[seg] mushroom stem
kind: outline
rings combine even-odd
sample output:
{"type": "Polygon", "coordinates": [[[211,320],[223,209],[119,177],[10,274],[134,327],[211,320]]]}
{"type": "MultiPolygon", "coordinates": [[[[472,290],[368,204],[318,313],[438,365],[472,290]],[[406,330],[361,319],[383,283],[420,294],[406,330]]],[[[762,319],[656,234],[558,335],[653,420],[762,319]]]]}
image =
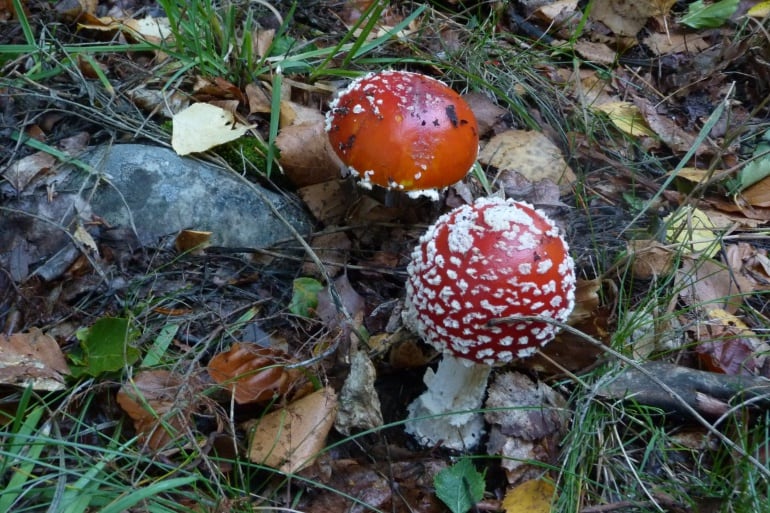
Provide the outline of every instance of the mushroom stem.
{"type": "Polygon", "coordinates": [[[478,443],[483,433],[484,422],[481,413],[475,412],[482,406],[491,366],[445,354],[436,371],[428,369],[423,379],[428,388],[425,392],[409,405],[406,427],[406,432],[412,435],[423,445],[441,445],[447,448],[458,450],[471,449],[478,443]]]}

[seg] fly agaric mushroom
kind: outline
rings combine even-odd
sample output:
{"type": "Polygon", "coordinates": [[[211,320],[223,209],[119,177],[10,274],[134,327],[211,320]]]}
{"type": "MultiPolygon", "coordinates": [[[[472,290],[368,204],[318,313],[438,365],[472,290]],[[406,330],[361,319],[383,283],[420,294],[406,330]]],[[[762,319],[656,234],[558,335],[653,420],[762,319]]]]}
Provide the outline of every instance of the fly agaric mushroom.
{"type": "Polygon", "coordinates": [[[354,81],[332,101],[326,120],[326,130],[334,151],[366,188],[374,184],[387,188],[430,194],[430,190],[444,188],[460,180],[468,173],[476,159],[478,151],[478,125],[472,110],[459,94],[440,81],[418,73],[399,71],[386,71],[366,75],[354,81]]]}
{"type": "Polygon", "coordinates": [[[547,321],[565,322],[574,306],[575,276],[574,263],[568,252],[568,246],[551,220],[527,203],[495,198],[480,198],[471,205],[464,205],[440,217],[420,239],[409,264],[404,316],[406,324],[444,355],[435,373],[429,368],[423,380],[429,388],[410,405],[406,430],[424,444],[440,444],[453,449],[472,448],[483,432],[483,417],[471,411],[459,414],[453,412],[476,409],[481,406],[492,365],[510,362],[514,357],[525,358],[554,338],[559,329],[547,321]],[[536,317],[544,320],[523,320],[494,321],[517,317],[536,317]]]}

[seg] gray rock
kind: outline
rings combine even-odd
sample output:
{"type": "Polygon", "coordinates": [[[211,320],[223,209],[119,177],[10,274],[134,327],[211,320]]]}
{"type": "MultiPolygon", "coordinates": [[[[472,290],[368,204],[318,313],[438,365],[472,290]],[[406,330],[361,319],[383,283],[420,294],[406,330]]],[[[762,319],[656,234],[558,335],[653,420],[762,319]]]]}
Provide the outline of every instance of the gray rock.
{"type": "Polygon", "coordinates": [[[7,209],[0,212],[0,266],[8,268],[15,247],[24,239],[36,252],[29,260],[47,260],[73,244],[60,227],[64,226],[73,234],[76,215],[84,224],[98,215],[113,227],[128,227],[143,245],[154,245],[162,237],[187,229],[213,231],[211,244],[217,246],[264,249],[292,236],[286,221],[303,235],[310,232],[312,220],[295,197],[274,192],[247,181],[222,168],[190,158],[180,157],[170,149],[138,144],[125,144],[97,148],[77,158],[96,170],[92,174],[70,165],[57,175],[56,196],[50,202],[42,190],[1,204],[7,209]],[[271,205],[279,212],[283,219],[276,215],[271,205]]]}

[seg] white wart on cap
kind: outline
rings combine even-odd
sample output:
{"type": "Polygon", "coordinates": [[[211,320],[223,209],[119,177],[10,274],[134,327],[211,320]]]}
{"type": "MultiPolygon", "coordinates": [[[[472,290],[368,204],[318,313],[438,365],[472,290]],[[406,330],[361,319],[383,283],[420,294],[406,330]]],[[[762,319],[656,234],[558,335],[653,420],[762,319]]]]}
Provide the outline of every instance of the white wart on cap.
{"type": "Polygon", "coordinates": [[[441,351],[476,362],[490,365],[507,362],[516,357],[527,357],[554,338],[558,329],[546,320],[566,321],[574,306],[575,278],[574,263],[568,252],[568,246],[551,220],[527,203],[495,198],[481,198],[472,205],[464,205],[440,217],[421,238],[412,255],[406,288],[406,318],[426,341],[441,351]],[[513,316],[539,317],[545,320],[507,322],[490,325],[490,321],[513,316]]]}

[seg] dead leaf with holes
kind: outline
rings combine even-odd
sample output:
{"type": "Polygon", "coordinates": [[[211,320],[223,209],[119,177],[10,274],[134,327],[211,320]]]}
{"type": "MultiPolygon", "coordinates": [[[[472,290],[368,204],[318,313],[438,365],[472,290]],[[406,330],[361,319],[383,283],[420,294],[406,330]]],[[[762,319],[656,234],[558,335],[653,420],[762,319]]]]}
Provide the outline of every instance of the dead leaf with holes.
{"type": "Polygon", "coordinates": [[[0,384],[26,387],[31,386],[33,390],[50,391],[56,391],[65,389],[64,376],[70,373],[66,360],[56,340],[47,335],[37,328],[32,328],[26,333],[16,333],[9,336],[0,333],[0,384]]]}
{"type": "Polygon", "coordinates": [[[255,463],[267,465],[290,475],[311,464],[326,444],[326,438],[333,424],[337,413],[338,403],[336,394],[332,388],[326,387],[302,398],[281,409],[275,411],[250,424],[251,432],[249,459],[255,463]]]}
{"type": "Polygon", "coordinates": [[[479,154],[478,160],[481,164],[494,167],[501,171],[505,170],[516,171],[532,182],[537,182],[543,180],[549,180],[562,186],[569,186],[577,180],[576,176],[564,159],[561,150],[541,132],[520,130],[509,130],[494,136],[484,147],[479,154]]]}

